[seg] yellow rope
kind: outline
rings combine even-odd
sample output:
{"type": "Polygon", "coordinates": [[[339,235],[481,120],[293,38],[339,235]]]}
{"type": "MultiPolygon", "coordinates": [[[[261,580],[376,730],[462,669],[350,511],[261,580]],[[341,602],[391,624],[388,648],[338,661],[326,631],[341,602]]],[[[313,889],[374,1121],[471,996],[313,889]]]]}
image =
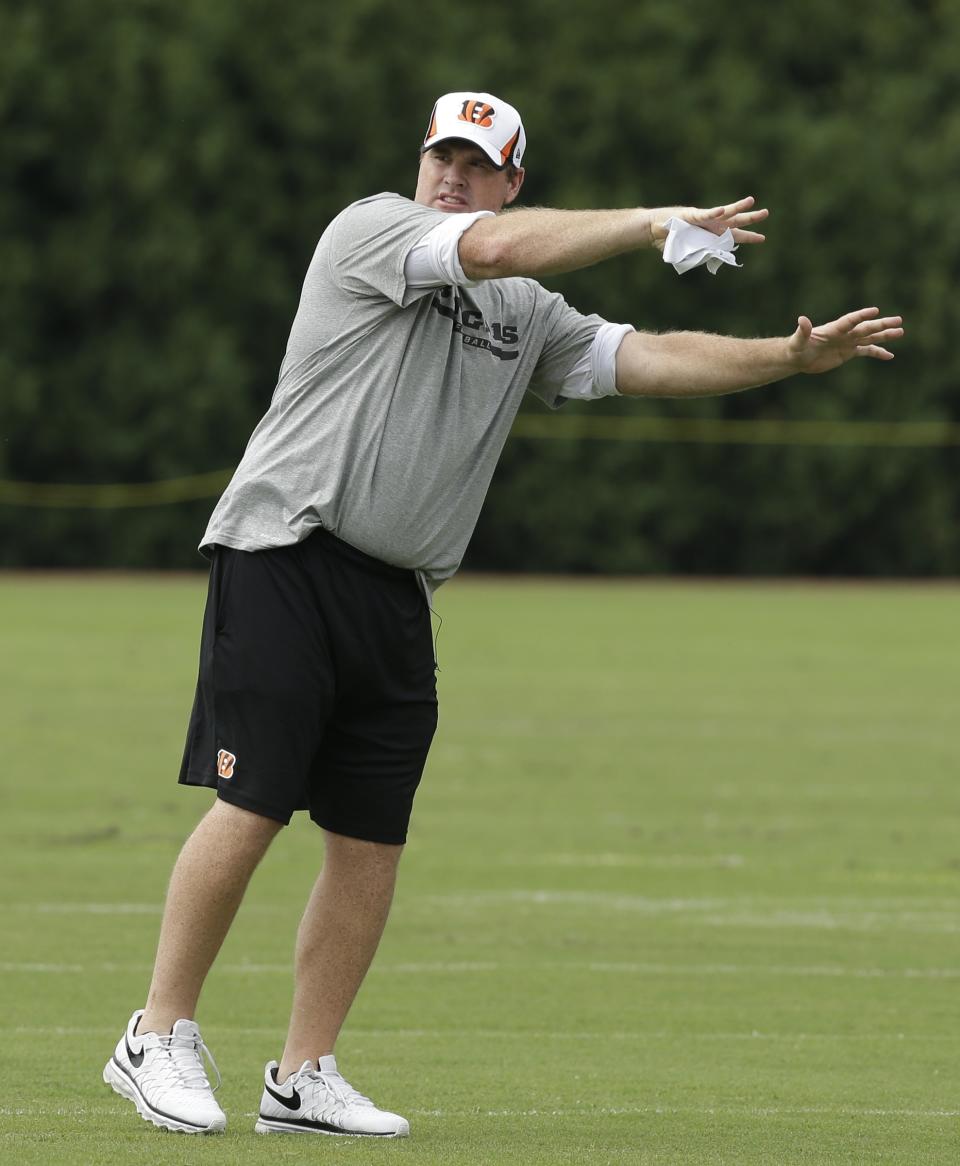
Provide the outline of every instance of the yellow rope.
{"type": "Polygon", "coordinates": [[[74,507],[106,509],[166,504],[212,497],[220,493],[230,479],[232,470],[219,470],[214,472],[161,481],[135,484],[77,485],[69,484],[45,484],[0,480],[0,503],[15,505],[53,508],[62,507],[74,507]]]}
{"type": "MultiPolygon", "coordinates": [[[[592,417],[581,414],[558,416],[523,413],[516,418],[511,436],[527,439],[581,439],[640,442],[798,446],[832,446],[906,448],[960,447],[960,425],[943,422],[870,422],[691,419],[615,416],[592,417]]],[[[214,497],[223,491],[233,471],[225,469],[163,481],[134,484],[50,484],[0,480],[0,504],[35,507],[108,509],[160,505],[214,497]]]]}
{"type": "Polygon", "coordinates": [[[706,419],[677,419],[657,417],[591,417],[581,414],[562,417],[522,413],[516,420],[511,435],[536,439],[578,438],[623,441],[771,445],[891,447],[931,447],[960,445],[960,425],[940,422],[868,422],[706,419]]]}

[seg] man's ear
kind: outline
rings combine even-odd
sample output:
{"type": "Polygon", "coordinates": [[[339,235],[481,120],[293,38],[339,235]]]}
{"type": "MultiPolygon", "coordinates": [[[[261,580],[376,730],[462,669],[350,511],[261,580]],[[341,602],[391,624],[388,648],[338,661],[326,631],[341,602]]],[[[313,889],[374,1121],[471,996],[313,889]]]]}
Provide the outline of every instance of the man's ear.
{"type": "Polygon", "coordinates": [[[507,206],[513,203],[518,195],[526,173],[522,167],[518,167],[515,171],[508,187],[507,194],[504,201],[504,205],[507,206]]]}

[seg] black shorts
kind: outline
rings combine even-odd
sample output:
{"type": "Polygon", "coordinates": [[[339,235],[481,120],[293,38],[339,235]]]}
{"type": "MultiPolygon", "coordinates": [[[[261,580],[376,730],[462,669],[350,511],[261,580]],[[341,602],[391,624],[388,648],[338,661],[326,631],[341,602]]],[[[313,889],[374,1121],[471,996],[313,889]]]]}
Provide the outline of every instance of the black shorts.
{"type": "Polygon", "coordinates": [[[410,812],[437,721],[435,670],[429,608],[413,572],[387,565],[319,530],[300,544],[252,553],[216,546],[202,631],[199,677],[179,782],[216,788],[220,799],[286,824],[295,810],[308,809],[315,823],[338,834],[395,845],[405,842],[410,812]]]}

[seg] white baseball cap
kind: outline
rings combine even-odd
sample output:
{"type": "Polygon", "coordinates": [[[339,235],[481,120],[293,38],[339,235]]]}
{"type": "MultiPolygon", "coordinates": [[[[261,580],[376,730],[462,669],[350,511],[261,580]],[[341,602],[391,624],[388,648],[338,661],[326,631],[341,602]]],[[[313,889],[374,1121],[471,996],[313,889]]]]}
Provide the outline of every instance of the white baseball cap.
{"type": "Polygon", "coordinates": [[[459,139],[474,143],[484,151],[499,170],[509,163],[519,168],[526,143],[525,134],[518,110],[492,94],[479,92],[453,92],[443,96],[435,103],[422,149],[427,150],[444,140],[459,139]]]}

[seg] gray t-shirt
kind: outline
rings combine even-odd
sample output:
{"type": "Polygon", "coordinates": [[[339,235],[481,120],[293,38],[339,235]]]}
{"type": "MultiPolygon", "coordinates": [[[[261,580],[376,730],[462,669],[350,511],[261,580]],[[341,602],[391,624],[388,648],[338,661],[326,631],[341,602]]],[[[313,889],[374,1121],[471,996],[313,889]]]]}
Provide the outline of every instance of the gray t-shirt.
{"type": "Polygon", "coordinates": [[[200,549],[219,544],[250,551],[297,543],[319,526],[381,561],[417,570],[429,591],[454,574],[466,550],[493,473],[524,392],[528,389],[554,408],[564,379],[591,344],[602,318],[582,315],[530,278],[507,278],[463,287],[407,288],[404,262],[410,249],[446,215],[396,194],[381,194],[350,205],[323,232],[307,274],[272,403],[251,437],[238,468],[212,515],[200,549]]]}

